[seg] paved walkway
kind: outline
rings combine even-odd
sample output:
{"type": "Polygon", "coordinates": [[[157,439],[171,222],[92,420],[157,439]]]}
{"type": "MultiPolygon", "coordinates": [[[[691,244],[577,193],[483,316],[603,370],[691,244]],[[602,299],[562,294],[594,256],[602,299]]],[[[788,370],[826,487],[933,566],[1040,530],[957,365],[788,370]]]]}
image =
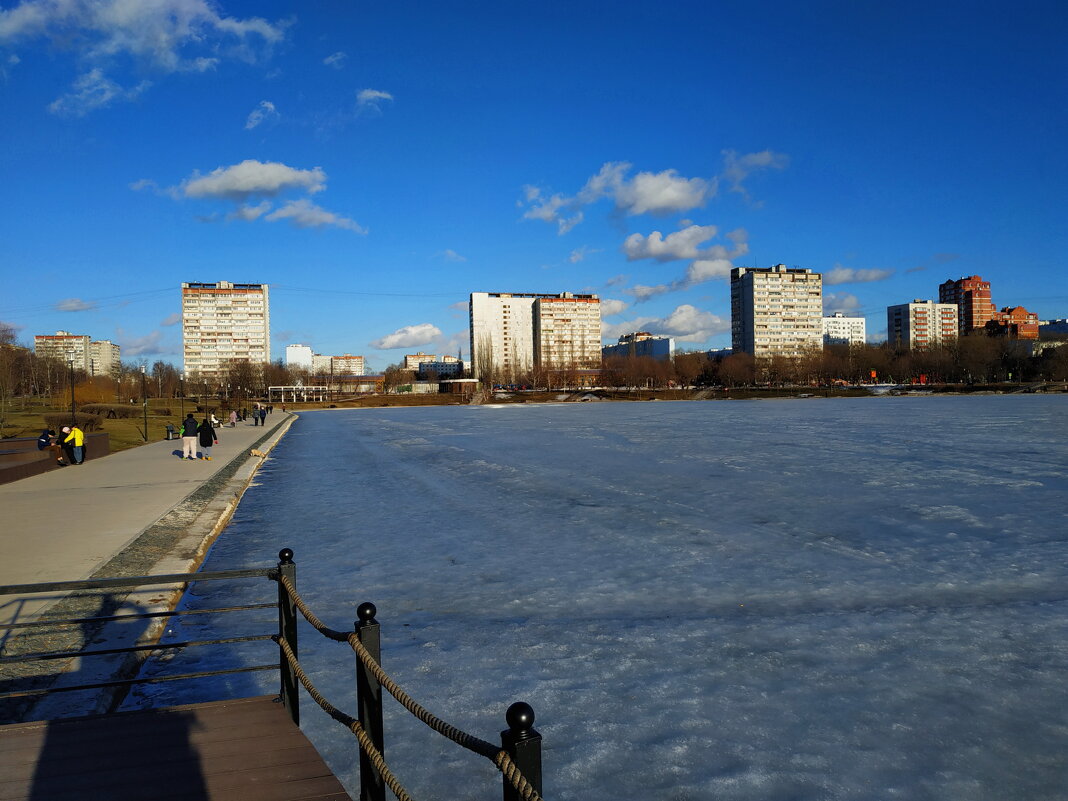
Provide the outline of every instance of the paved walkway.
{"type": "Polygon", "coordinates": [[[293,417],[277,411],[267,417],[265,428],[240,421],[235,428],[222,427],[219,432],[219,445],[213,448],[212,461],[181,461],[181,440],[156,442],[0,486],[0,585],[86,579],[137,539],[139,535],[235,460],[247,458],[252,445],[293,417]]]}

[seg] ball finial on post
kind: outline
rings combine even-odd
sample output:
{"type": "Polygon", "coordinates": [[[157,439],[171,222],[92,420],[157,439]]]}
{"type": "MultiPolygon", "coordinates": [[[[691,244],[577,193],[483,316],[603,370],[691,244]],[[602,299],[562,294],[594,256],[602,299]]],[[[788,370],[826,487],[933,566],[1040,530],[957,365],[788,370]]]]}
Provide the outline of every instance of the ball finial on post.
{"type": "Polygon", "coordinates": [[[357,613],[359,620],[364,623],[373,623],[377,612],[376,606],[370,602],[364,602],[358,606],[357,613]]]}
{"type": "Polygon", "coordinates": [[[284,548],[279,551],[278,556],[281,564],[292,564],[294,553],[292,549],[288,548],[284,548]]]}
{"type": "Polygon", "coordinates": [[[533,729],[535,718],[535,714],[533,708],[528,704],[524,702],[516,702],[509,707],[506,713],[506,721],[511,731],[518,739],[522,739],[530,733],[533,729]]]}

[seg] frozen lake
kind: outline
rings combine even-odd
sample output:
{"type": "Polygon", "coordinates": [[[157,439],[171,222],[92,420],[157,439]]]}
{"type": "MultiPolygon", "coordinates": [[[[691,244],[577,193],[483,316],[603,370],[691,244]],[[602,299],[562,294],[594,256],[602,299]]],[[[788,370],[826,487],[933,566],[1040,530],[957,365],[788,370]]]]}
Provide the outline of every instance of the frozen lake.
{"type": "MultiPolygon", "coordinates": [[[[1068,785],[1068,398],[1054,396],[975,397],[538,405],[332,411],[303,414],[266,462],[204,569],[272,565],[281,546],[294,548],[302,592],[329,626],[348,629],[360,601],[372,600],[379,608],[386,669],[429,710],[481,738],[496,741],[509,702],[526,699],[535,708],[544,742],[545,796],[576,801],[629,799],[787,801],[1064,799],[1068,785]]],[[[414,798],[499,799],[500,778],[490,763],[441,739],[387,699],[386,757],[414,798]]],[[[347,646],[326,642],[308,628],[301,631],[301,660],[328,697],[354,715],[352,661],[347,646]]],[[[304,697],[303,727],[351,789],[357,787],[353,738],[304,697]]],[[[162,685],[131,701],[165,704],[276,690],[270,673],[195,687],[162,685]]],[[[202,584],[186,603],[216,605],[274,591],[257,584],[239,591],[202,584]]],[[[169,669],[204,668],[216,662],[191,648],[174,659],[169,669]]],[[[250,664],[276,658],[260,644],[244,653],[250,664]]],[[[205,636],[204,622],[191,619],[175,636],[205,636]]]]}

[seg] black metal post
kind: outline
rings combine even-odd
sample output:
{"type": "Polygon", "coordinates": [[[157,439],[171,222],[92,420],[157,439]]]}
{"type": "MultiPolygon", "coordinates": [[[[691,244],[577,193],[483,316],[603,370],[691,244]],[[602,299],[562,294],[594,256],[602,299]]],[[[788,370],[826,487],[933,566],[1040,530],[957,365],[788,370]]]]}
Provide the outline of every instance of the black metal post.
{"type": "Polygon", "coordinates": [[[75,398],[74,383],[74,352],[70,353],[68,361],[69,365],[69,378],[71,397],[71,423],[72,427],[76,425],[75,398]]]}
{"type": "MultiPolygon", "coordinates": [[[[357,660],[357,686],[358,720],[380,753],[384,753],[382,696],[381,684],[364,663],[357,660]]],[[[357,613],[360,619],[355,623],[355,631],[361,643],[375,661],[381,664],[381,644],[379,623],[375,619],[377,610],[374,604],[366,602],[358,606],[357,613]]],[[[365,753],[360,749],[360,801],[386,801],[384,778],[374,767],[365,753]]]]}
{"type": "MultiPolygon", "coordinates": [[[[541,748],[542,736],[533,727],[535,716],[532,707],[524,702],[515,702],[506,711],[506,719],[509,729],[500,732],[502,747],[510,756],[513,762],[539,795],[543,794],[541,748]]],[[[521,796],[506,778],[503,778],[503,801],[521,801],[521,796]]]]}
{"type": "Polygon", "coordinates": [[[141,365],[143,418],[144,429],[143,438],[146,443],[148,440],[147,413],[148,401],[146,383],[146,369],[144,365],[141,365]]]}
{"type": "MultiPolygon", "coordinates": [[[[295,657],[298,653],[297,632],[297,611],[295,602],[281,581],[278,584],[279,600],[279,637],[287,642],[295,657]]],[[[299,726],[298,680],[284,653],[280,658],[280,671],[281,679],[280,696],[294,723],[299,726]]],[[[296,587],[296,566],[293,560],[293,550],[285,548],[278,553],[279,559],[278,568],[280,577],[287,577],[296,587]]]]}

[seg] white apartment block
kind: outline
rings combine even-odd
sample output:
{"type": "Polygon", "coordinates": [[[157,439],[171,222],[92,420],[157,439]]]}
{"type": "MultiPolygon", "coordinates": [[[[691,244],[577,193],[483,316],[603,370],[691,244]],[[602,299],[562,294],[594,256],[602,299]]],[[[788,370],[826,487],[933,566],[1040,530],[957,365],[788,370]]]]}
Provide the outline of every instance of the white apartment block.
{"type": "Polygon", "coordinates": [[[243,284],[222,281],[215,283],[182,283],[183,353],[185,374],[207,380],[223,380],[232,362],[267,363],[270,359],[270,335],[268,286],[264,284],[243,284]]]}
{"type": "Polygon", "coordinates": [[[433,354],[420,353],[414,354],[409,354],[404,356],[404,365],[403,369],[407,371],[419,371],[421,363],[434,362],[439,361],[438,356],[433,354]]]}
{"type": "Polygon", "coordinates": [[[600,366],[600,303],[597,295],[517,293],[493,293],[475,292],[470,294],[470,338],[472,377],[477,378],[480,367],[490,365],[511,378],[530,370],[538,359],[544,360],[543,366],[570,366],[574,363],[590,362],[590,366],[600,366]]]}
{"type": "Polygon", "coordinates": [[[90,358],[89,371],[90,376],[107,376],[118,377],[121,367],[121,350],[119,345],[107,340],[90,342],[89,351],[90,358]]]}
{"type": "Polygon", "coordinates": [[[346,354],[342,356],[335,356],[331,357],[332,371],[334,375],[361,376],[365,374],[365,358],[361,355],[354,355],[346,354]]]}
{"type": "Polygon", "coordinates": [[[822,317],[822,323],[823,341],[824,345],[836,344],[853,345],[861,345],[866,343],[866,321],[864,317],[849,317],[839,311],[831,315],[822,317]]]}
{"type": "Polygon", "coordinates": [[[286,345],[286,351],[285,362],[287,367],[292,368],[302,368],[310,370],[313,369],[313,352],[310,346],[298,343],[286,345]]]}
{"type": "Polygon", "coordinates": [[[34,339],[34,349],[36,356],[44,358],[52,358],[66,362],[73,360],[74,368],[91,376],[118,376],[120,369],[120,346],[107,340],[91,341],[89,335],[78,335],[65,331],[58,331],[53,335],[37,335],[34,339]]]}
{"type": "Polygon", "coordinates": [[[913,350],[948,344],[956,339],[958,334],[958,304],[939,303],[929,300],[915,299],[914,302],[887,307],[887,340],[889,344],[913,350]]]}
{"type": "Polygon", "coordinates": [[[732,268],[731,276],[732,349],[736,352],[747,352],[758,358],[777,356],[796,357],[814,349],[822,349],[823,339],[822,306],[822,274],[806,269],[790,268],[781,264],[768,268],[732,268]]]}

